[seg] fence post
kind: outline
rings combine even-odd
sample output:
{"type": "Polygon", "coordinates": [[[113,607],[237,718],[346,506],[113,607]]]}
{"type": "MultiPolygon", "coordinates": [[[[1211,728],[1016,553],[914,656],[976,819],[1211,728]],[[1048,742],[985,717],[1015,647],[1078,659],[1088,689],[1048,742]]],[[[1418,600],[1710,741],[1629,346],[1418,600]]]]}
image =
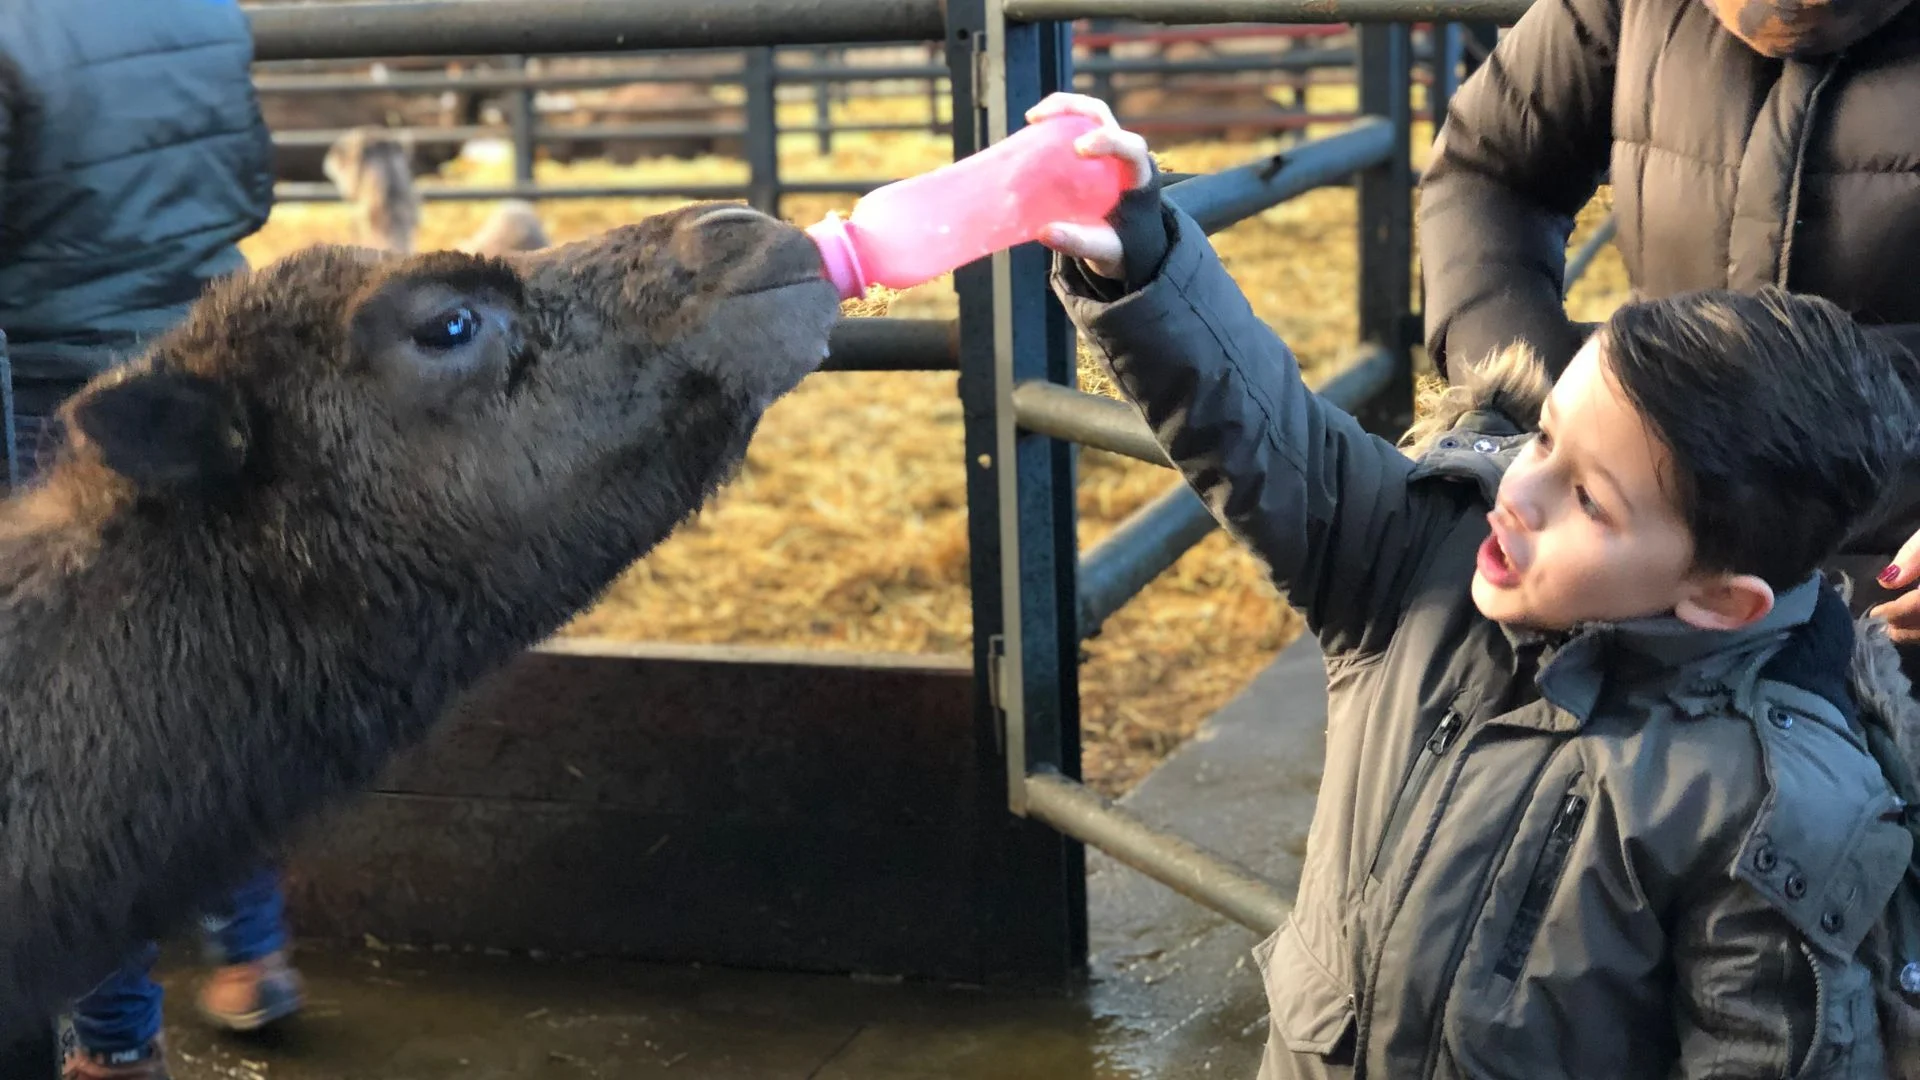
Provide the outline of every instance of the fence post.
{"type": "Polygon", "coordinates": [[[745,51],[743,67],[743,84],[746,98],[744,148],[749,170],[748,201],[751,206],[776,217],[780,214],[780,191],[778,157],[778,125],[775,87],[776,79],[774,48],[756,47],[745,51]]]}
{"type": "MultiPolygon", "coordinates": [[[[1077,664],[1074,446],[1016,430],[1012,401],[1014,382],[1033,378],[1073,385],[1076,369],[1071,326],[1047,285],[1051,253],[1031,243],[960,268],[954,277],[959,303],[960,391],[964,410],[977,719],[983,734],[982,783],[991,783],[992,799],[981,809],[1003,821],[981,853],[983,960],[991,969],[1063,984],[1084,976],[1087,947],[1084,848],[1040,821],[1006,813],[1023,810],[1028,769],[1051,769],[1077,778],[1080,771],[1077,664]]],[[[949,0],[949,64],[952,89],[954,156],[962,158],[1021,126],[1025,107],[1071,80],[1070,34],[1064,24],[1006,25],[997,0],[949,0]]]]}
{"type": "Polygon", "coordinates": [[[1462,78],[1466,29],[1465,24],[1451,22],[1435,25],[1433,45],[1432,74],[1428,99],[1433,135],[1436,140],[1445,121],[1452,97],[1457,94],[1462,78]]]}
{"type": "Polygon", "coordinates": [[[1411,164],[1411,113],[1412,57],[1410,24],[1395,23],[1360,25],[1357,71],[1361,113],[1387,118],[1393,129],[1393,152],[1386,162],[1364,171],[1357,177],[1359,253],[1359,334],[1362,341],[1385,348],[1395,361],[1395,378],[1357,414],[1370,431],[1395,438],[1412,419],[1412,348],[1420,335],[1417,313],[1413,309],[1413,178],[1411,164]]]}
{"type": "MultiPolygon", "coordinates": [[[[820,129],[817,135],[818,152],[824,157],[831,154],[833,141],[831,104],[834,87],[832,83],[822,79],[814,82],[815,117],[820,129]]],[[[813,61],[816,67],[825,67],[839,62],[838,50],[825,46],[812,49],[813,61]]]]}
{"type": "MultiPolygon", "coordinates": [[[[1092,77],[1092,95],[1104,102],[1111,108],[1114,104],[1115,91],[1114,78],[1111,69],[1103,66],[1092,77]]],[[[1091,19],[1088,25],[1089,32],[1100,34],[1111,33],[1117,22],[1112,19],[1091,19]]],[[[1091,48],[1089,52],[1090,57],[1103,60],[1112,57],[1112,47],[1104,42],[1091,48]]]]}
{"type": "MultiPolygon", "coordinates": [[[[515,187],[531,187],[534,179],[538,119],[535,104],[535,92],[530,88],[522,88],[508,92],[508,108],[513,144],[515,187]]],[[[509,68],[515,73],[525,75],[529,63],[526,56],[510,57],[509,68]]]]}

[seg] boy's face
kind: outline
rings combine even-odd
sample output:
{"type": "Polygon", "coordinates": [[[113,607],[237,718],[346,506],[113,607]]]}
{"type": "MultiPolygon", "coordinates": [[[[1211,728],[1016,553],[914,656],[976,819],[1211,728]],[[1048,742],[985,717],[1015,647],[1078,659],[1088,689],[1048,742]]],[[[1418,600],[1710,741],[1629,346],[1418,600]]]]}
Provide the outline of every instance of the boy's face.
{"type": "Polygon", "coordinates": [[[1504,477],[1490,520],[1492,532],[1479,554],[1471,592],[1477,607],[1490,620],[1544,630],[1565,630],[1586,622],[1612,622],[1670,612],[1702,628],[1732,629],[1763,616],[1771,608],[1772,592],[1762,580],[1743,576],[1693,573],[1693,541],[1667,482],[1671,456],[1620,389],[1602,355],[1597,335],[1579,352],[1554,387],[1541,413],[1541,434],[1524,449],[1504,477]]]}

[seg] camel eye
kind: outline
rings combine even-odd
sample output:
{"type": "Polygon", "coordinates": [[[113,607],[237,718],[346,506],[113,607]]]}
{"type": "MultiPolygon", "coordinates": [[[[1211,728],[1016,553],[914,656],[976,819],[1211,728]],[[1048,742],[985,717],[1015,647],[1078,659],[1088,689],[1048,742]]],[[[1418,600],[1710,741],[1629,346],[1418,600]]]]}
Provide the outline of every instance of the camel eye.
{"type": "Polygon", "coordinates": [[[452,349],[471,342],[480,328],[480,319],[471,308],[461,306],[438,314],[417,327],[411,334],[415,343],[424,348],[438,350],[452,349]]]}

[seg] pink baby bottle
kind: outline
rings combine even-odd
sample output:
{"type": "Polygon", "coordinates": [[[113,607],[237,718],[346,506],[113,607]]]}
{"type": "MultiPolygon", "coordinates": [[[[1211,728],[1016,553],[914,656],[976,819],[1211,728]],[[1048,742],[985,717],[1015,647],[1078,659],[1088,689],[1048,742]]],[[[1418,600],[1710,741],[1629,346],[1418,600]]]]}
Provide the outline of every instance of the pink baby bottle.
{"type": "Polygon", "coordinates": [[[861,296],[874,284],[905,290],[984,256],[1035,239],[1042,227],[1054,222],[1096,224],[1116,206],[1130,179],[1127,165],[1111,157],[1081,158],[1073,149],[1074,140],[1098,126],[1091,118],[1068,114],[1036,122],[984,150],[930,172],[883,186],[860,199],[847,220],[833,214],[806,230],[821,251],[826,272],[845,300],[861,296]]]}

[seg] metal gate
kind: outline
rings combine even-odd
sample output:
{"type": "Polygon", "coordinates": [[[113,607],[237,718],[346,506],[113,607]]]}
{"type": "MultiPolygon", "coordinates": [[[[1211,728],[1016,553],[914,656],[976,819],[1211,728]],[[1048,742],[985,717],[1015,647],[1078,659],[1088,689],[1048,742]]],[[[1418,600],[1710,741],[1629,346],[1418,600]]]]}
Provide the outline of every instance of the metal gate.
{"type": "MultiPolygon", "coordinates": [[[[1290,905],[1270,884],[1228,860],[1126,812],[1080,784],[1076,662],[1080,641],[1216,525],[1196,495],[1181,481],[1083,556],[1075,546],[1074,444],[1089,446],[1164,465],[1170,464],[1131,406],[1076,391],[1072,330],[1047,287],[1048,253],[1022,248],[966,271],[961,325],[963,393],[968,399],[978,664],[1005,735],[1008,804],[1013,813],[1042,821],[1263,935],[1283,922],[1290,905]]],[[[1170,185],[1166,195],[1212,233],[1314,187],[1352,181],[1359,197],[1359,347],[1348,366],[1318,391],[1377,433],[1393,437],[1412,419],[1412,352],[1421,332],[1412,279],[1411,23],[1445,19],[1434,86],[1441,102],[1452,95],[1468,22],[1511,21],[1527,8],[1526,0],[1425,3],[1400,0],[974,0],[949,5],[959,39],[971,42],[982,137],[1003,139],[1038,98],[1071,84],[1069,29],[1063,19],[1120,18],[1190,23],[1238,21],[1356,23],[1361,119],[1344,132],[1268,159],[1170,185]]],[[[1073,910],[1085,901],[1069,883],[1073,910]]]]}
{"type": "MultiPolygon", "coordinates": [[[[1193,491],[1178,482],[1086,554],[1078,552],[1074,495],[1077,446],[1091,446],[1162,465],[1169,464],[1143,423],[1126,404],[1078,391],[1073,331],[1048,286],[1049,252],[1030,244],[957,270],[957,324],[858,319],[836,334],[831,368],[958,368],[966,425],[976,721],[1004,761],[1005,806],[1037,827],[1008,831],[997,864],[1022,884],[998,898],[1010,908],[989,922],[1024,938],[1000,951],[1027,973],[1070,977],[1085,969],[1084,842],[1260,933],[1276,928],[1289,904],[1258,877],[1109,803],[1080,784],[1077,667],[1081,642],[1216,525],[1193,491]]],[[[1314,187],[1352,182],[1359,196],[1359,344],[1349,365],[1319,391],[1378,433],[1392,435],[1411,419],[1413,350],[1421,334],[1412,270],[1412,23],[1435,23],[1434,114],[1441,115],[1462,69],[1529,0],[531,0],[409,2],[251,7],[259,59],[546,53],[944,40],[953,102],[954,156],[963,157],[1018,130],[1025,109],[1053,90],[1072,87],[1071,21],[1092,18],[1187,24],[1237,22],[1354,24],[1362,118],[1342,133],[1240,167],[1175,182],[1167,194],[1211,234],[1314,187]]]]}
{"type": "MultiPolygon", "coordinates": [[[[1115,806],[1079,784],[1078,660],[1082,641],[1216,525],[1198,498],[1180,481],[1097,546],[1078,552],[1074,495],[1077,446],[1090,446],[1165,465],[1164,454],[1129,405],[1077,391],[1073,330],[1048,288],[1049,252],[1028,244],[956,271],[959,317],[955,325],[882,319],[849,321],[835,338],[831,368],[958,368],[966,426],[976,722],[1003,760],[1005,806],[1034,827],[1005,831],[997,865],[1020,885],[1005,891],[992,924],[1015,936],[999,954],[1027,973],[1072,977],[1085,968],[1084,842],[1263,934],[1277,926],[1289,907],[1268,882],[1115,806]]],[[[1412,22],[1432,20],[1437,30],[1432,91],[1439,116],[1476,44],[1483,54],[1494,24],[1515,20],[1530,0],[786,0],[420,0],[346,5],[270,5],[251,8],[260,59],[545,53],[939,40],[945,43],[952,97],[954,156],[963,157],[1016,131],[1026,108],[1053,90],[1072,87],[1071,20],[1093,18],[1189,24],[1231,22],[1355,24],[1361,119],[1341,133],[1220,173],[1181,179],[1167,194],[1211,234],[1312,188],[1352,182],[1359,196],[1359,344],[1350,363],[1319,392],[1388,436],[1411,419],[1413,350],[1421,334],[1412,270],[1412,22]]]]}

